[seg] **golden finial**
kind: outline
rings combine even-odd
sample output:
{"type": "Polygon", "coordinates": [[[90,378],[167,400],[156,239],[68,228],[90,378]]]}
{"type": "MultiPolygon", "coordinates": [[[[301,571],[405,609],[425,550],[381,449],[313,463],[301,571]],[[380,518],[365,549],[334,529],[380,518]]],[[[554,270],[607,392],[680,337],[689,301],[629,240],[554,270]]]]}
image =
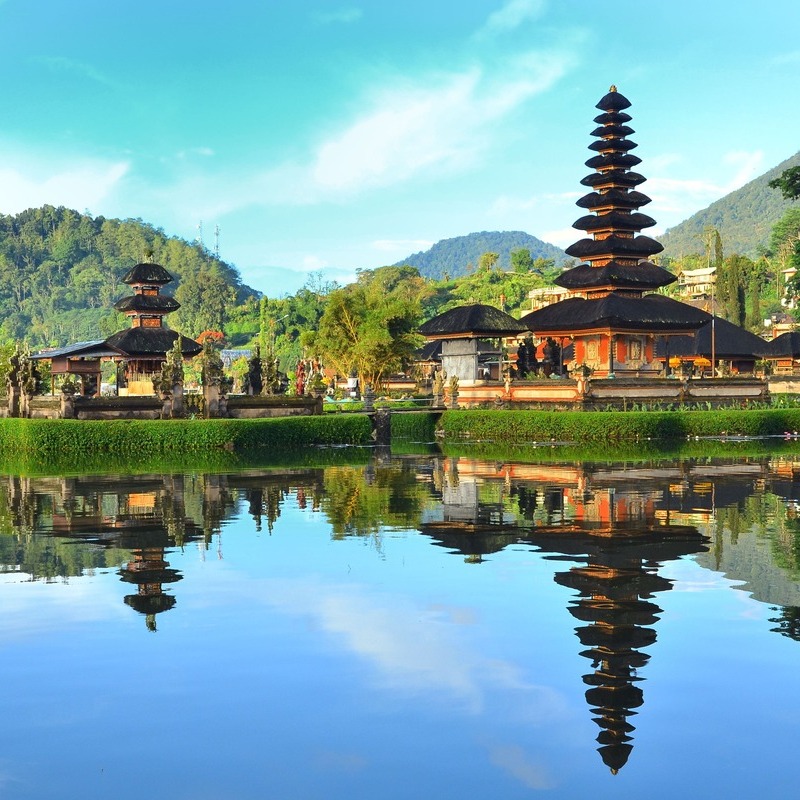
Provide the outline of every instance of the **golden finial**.
{"type": "Polygon", "coordinates": [[[611,85],[609,91],[612,92],[617,92],[617,88],[616,85],[611,85]]]}

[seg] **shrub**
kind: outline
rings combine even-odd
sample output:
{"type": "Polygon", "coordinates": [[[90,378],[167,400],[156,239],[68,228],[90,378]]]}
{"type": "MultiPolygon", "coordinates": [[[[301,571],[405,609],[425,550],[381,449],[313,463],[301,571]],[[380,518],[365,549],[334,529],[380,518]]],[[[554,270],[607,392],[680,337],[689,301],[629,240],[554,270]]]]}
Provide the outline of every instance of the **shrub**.
{"type": "Polygon", "coordinates": [[[149,421],[145,420],[88,420],[0,419],[0,453],[35,453],[59,455],[73,454],[110,453],[138,458],[141,454],[202,452],[212,450],[279,452],[306,446],[325,445],[365,445],[371,442],[371,422],[364,415],[289,417],[268,419],[184,420],[149,421]]]}

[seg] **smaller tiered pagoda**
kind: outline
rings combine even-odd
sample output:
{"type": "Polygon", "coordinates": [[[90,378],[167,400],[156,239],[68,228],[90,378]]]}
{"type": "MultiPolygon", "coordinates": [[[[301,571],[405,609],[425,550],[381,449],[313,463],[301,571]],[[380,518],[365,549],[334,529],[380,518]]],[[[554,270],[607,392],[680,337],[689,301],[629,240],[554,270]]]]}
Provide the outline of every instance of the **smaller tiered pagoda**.
{"type": "Polygon", "coordinates": [[[161,288],[174,279],[161,265],[150,263],[136,264],[121,280],[132,287],[134,293],[119,300],[115,305],[116,310],[125,314],[131,321],[131,327],[113,335],[106,340],[105,344],[119,351],[127,360],[127,389],[129,394],[153,394],[152,377],[159,372],[168,352],[178,338],[184,358],[195,356],[202,350],[202,346],[195,341],[167,328],[164,324],[165,315],[180,308],[180,304],[172,297],[161,294],[161,288]]]}
{"type": "Polygon", "coordinates": [[[691,334],[711,318],[708,313],[655,292],[677,280],[673,274],[648,260],[663,249],[662,245],[648,236],[639,235],[640,231],[655,224],[655,220],[637,210],[651,199],[636,189],[646,179],[640,174],[629,170],[642,160],[628,151],[638,146],[626,137],[635,131],[626,124],[633,118],[623,110],[632,104],[613,86],[597,105],[602,113],[593,119],[598,126],[591,132],[596,139],[588,148],[597,154],[584,163],[595,171],[580,182],[591,190],[576,205],[591,212],[577,220],[572,226],[591,235],[566,248],[566,254],[586,261],[560,275],[555,283],[571,292],[571,296],[526,315],[521,319],[539,339],[551,338],[564,347],[574,342],[573,366],[584,365],[592,369],[597,376],[658,374],[662,366],[654,357],[655,337],[691,334]]]}

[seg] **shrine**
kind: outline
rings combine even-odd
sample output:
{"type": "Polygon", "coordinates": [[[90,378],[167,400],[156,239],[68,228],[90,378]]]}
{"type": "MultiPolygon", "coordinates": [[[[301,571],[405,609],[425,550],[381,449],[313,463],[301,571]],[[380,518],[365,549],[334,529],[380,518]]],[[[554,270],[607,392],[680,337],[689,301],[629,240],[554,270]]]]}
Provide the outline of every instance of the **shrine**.
{"type": "Polygon", "coordinates": [[[663,365],[655,358],[656,338],[692,334],[710,319],[710,314],[656,292],[677,280],[675,275],[647,259],[664,249],[662,244],[639,232],[656,224],[654,219],[637,210],[651,200],[636,188],[646,179],[630,169],[642,161],[630,151],[638,145],[626,137],[635,132],[626,124],[633,118],[624,111],[631,103],[613,86],[596,106],[602,113],[593,119],[599,125],[591,133],[597,140],[588,147],[597,154],[584,163],[596,171],[580,181],[592,191],[576,204],[591,213],[578,219],[572,226],[591,235],[566,248],[566,254],[586,261],[560,275],[556,283],[570,292],[569,297],[531,312],[521,319],[539,340],[551,338],[564,349],[572,343],[574,348],[571,366],[587,368],[597,377],[630,376],[658,376],[663,365]]]}
{"type": "Polygon", "coordinates": [[[134,266],[121,280],[132,287],[134,293],[119,300],[115,305],[116,310],[125,314],[131,321],[131,327],[114,334],[106,340],[105,344],[123,354],[126,362],[124,381],[126,394],[153,394],[152,379],[160,370],[168,351],[172,349],[176,340],[180,338],[180,348],[185,359],[200,354],[202,346],[195,341],[167,328],[163,321],[164,316],[180,308],[180,304],[172,297],[161,294],[161,288],[172,281],[173,277],[159,264],[141,263],[134,266]]]}
{"type": "Polygon", "coordinates": [[[123,278],[123,282],[131,286],[134,293],[119,300],[115,305],[115,309],[125,314],[131,321],[131,327],[118,332],[107,339],[73,344],[60,348],[42,351],[31,356],[32,360],[50,360],[53,380],[52,392],[56,391],[55,380],[78,380],[79,394],[90,397],[99,394],[101,374],[101,360],[111,360],[118,363],[117,389],[120,395],[154,395],[152,380],[159,372],[168,352],[179,338],[183,358],[190,358],[200,353],[202,346],[195,341],[167,328],[162,321],[165,315],[181,307],[173,297],[161,294],[161,288],[174,279],[160,264],[141,263],[134,266],[123,278]]]}

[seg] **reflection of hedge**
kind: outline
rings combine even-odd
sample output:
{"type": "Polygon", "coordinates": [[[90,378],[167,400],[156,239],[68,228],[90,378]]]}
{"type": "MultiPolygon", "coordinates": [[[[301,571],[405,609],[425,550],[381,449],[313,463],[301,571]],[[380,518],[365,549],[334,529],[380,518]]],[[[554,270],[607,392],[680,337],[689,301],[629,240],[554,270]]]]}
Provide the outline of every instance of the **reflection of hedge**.
{"type": "Polygon", "coordinates": [[[399,439],[420,442],[434,442],[436,414],[421,412],[419,413],[406,413],[392,414],[390,418],[391,422],[391,432],[392,440],[399,439]]]}
{"type": "Polygon", "coordinates": [[[650,439],[667,440],[698,436],[753,436],[780,435],[788,431],[800,431],[800,409],[771,409],[767,410],[737,410],[645,412],[529,411],[488,410],[444,411],[440,425],[447,440],[463,439],[512,443],[537,442],[631,441],[650,439]]]}
{"type": "Polygon", "coordinates": [[[340,444],[364,445],[371,443],[371,422],[366,416],[358,415],[329,416],[325,415],[254,419],[171,420],[159,421],[135,420],[87,420],[0,419],[0,453],[36,453],[56,455],[106,453],[129,455],[132,461],[158,453],[188,453],[215,450],[276,452],[306,446],[340,444]]]}

